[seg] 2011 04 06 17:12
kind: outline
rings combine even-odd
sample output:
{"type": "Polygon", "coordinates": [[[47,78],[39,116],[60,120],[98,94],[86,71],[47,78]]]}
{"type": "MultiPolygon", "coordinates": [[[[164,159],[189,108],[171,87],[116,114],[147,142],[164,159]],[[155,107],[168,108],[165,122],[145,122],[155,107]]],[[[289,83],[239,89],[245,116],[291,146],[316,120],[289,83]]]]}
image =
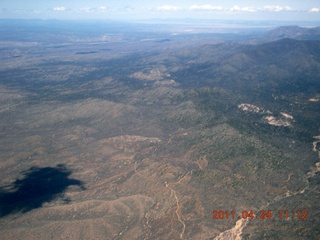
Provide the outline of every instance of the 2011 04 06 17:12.
{"type": "Polygon", "coordinates": [[[236,215],[234,210],[213,210],[212,215],[212,219],[261,219],[261,220],[277,218],[278,219],[297,219],[306,220],[308,212],[305,210],[290,211],[286,210],[279,210],[274,212],[270,210],[261,210],[260,209],[259,214],[255,214],[254,211],[250,210],[250,211],[245,210],[241,212],[241,215],[237,216],[236,215]]]}

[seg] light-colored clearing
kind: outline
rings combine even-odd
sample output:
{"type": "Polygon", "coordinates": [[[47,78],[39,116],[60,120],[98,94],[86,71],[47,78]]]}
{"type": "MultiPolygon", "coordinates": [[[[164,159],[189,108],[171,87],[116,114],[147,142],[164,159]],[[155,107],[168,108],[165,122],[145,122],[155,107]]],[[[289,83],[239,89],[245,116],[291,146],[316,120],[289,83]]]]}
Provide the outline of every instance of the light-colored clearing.
{"type": "Polygon", "coordinates": [[[219,234],[220,235],[213,239],[215,240],[241,240],[241,235],[244,228],[248,223],[248,219],[241,219],[237,221],[235,226],[233,228],[219,234]]]}
{"type": "Polygon", "coordinates": [[[280,112],[280,114],[286,118],[291,119],[293,119],[293,116],[283,112],[280,112]]]}

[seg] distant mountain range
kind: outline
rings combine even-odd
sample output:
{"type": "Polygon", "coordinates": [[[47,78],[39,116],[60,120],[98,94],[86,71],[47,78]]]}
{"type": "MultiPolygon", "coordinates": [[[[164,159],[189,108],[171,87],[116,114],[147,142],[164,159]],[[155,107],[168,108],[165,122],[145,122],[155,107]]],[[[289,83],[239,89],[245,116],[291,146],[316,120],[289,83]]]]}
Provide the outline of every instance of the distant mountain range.
{"type": "Polygon", "coordinates": [[[300,40],[320,40],[320,27],[308,28],[301,27],[297,26],[282,26],[277,28],[266,33],[263,37],[266,41],[272,41],[281,39],[286,38],[288,38],[300,40]]]}
{"type": "Polygon", "coordinates": [[[312,92],[317,91],[319,82],[320,60],[320,41],[315,41],[297,40],[286,38],[281,40],[255,45],[246,45],[225,43],[221,44],[203,46],[189,51],[180,53],[181,59],[186,58],[187,53],[191,61],[186,61],[184,67],[179,70],[176,74],[178,82],[183,75],[183,83],[194,84],[196,78],[199,85],[207,84],[227,87],[232,89],[236,88],[244,90],[252,90],[263,87],[263,91],[280,92],[289,90],[294,92],[305,91],[312,92]],[[274,86],[269,88],[266,86],[274,86]]]}

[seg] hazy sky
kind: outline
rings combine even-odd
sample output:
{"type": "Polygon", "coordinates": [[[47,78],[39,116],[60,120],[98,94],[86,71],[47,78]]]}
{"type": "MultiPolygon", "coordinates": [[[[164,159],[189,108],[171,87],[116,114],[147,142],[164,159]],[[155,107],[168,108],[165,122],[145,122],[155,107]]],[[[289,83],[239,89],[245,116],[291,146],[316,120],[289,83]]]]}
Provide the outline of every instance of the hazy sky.
{"type": "Polygon", "coordinates": [[[119,20],[161,18],[222,19],[263,20],[271,20],[320,21],[320,0],[245,0],[241,1],[237,0],[159,0],[155,1],[149,0],[0,0],[0,18],[28,18],[51,19],[115,19],[119,20]]]}

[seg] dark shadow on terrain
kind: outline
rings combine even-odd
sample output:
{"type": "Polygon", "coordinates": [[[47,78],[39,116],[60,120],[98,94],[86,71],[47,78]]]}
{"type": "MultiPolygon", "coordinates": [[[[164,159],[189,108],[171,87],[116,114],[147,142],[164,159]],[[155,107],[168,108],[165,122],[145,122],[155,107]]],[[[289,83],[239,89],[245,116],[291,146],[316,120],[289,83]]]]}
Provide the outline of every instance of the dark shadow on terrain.
{"type": "Polygon", "coordinates": [[[60,164],[55,167],[47,167],[41,168],[37,167],[33,167],[26,171],[22,171],[23,177],[22,179],[16,179],[11,185],[4,187],[0,187],[0,217],[6,216],[6,215],[18,212],[24,213],[40,207],[46,202],[52,201],[58,198],[63,198],[64,202],[69,202],[70,200],[64,198],[64,193],[69,186],[74,185],[79,186],[81,190],[85,189],[82,182],[76,179],[69,178],[71,171],[67,169],[65,165],[60,164]]]}

